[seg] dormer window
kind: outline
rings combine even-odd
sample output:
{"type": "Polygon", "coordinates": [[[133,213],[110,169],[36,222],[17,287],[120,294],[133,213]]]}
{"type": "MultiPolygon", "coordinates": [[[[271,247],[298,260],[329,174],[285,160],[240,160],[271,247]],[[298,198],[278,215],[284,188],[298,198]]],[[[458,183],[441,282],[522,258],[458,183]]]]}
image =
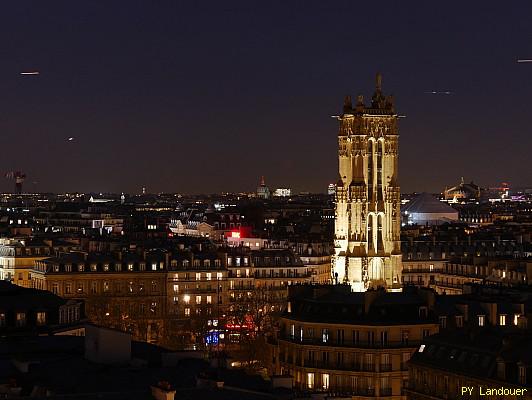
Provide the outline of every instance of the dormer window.
{"type": "Polygon", "coordinates": [[[445,316],[440,316],[439,319],[440,328],[445,329],[447,325],[447,317],[445,316]]]}
{"type": "Polygon", "coordinates": [[[527,383],[526,370],[526,366],[522,365],[519,365],[518,370],[518,378],[519,384],[525,385],[527,383]]]}
{"type": "Polygon", "coordinates": [[[427,318],[428,311],[427,307],[426,307],[422,306],[424,307],[419,307],[419,317],[422,318],[427,318]]]}
{"type": "Polygon", "coordinates": [[[497,378],[504,380],[506,379],[506,365],[504,361],[502,360],[497,360],[497,378]]]}

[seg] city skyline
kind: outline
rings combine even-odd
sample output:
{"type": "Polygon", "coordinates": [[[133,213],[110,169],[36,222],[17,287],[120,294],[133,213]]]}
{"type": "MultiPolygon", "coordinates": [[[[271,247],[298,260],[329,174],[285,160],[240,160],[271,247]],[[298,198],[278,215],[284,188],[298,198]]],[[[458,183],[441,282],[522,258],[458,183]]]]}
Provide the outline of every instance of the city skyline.
{"type": "MultiPolygon", "coordinates": [[[[66,2],[44,3],[32,2],[5,4],[0,32],[5,39],[0,84],[4,93],[0,101],[0,125],[6,150],[1,165],[2,174],[19,170],[27,173],[26,191],[139,193],[144,185],[149,192],[200,193],[254,191],[262,174],[271,187],[289,186],[298,191],[324,192],[327,184],[337,180],[337,122],[330,116],[340,114],[343,96],[363,94],[367,100],[373,92],[372,78],[377,70],[383,73],[383,90],[396,96],[398,113],[407,117],[400,120],[399,132],[401,139],[400,184],[403,192],[422,191],[439,192],[464,177],[486,187],[507,180],[514,186],[528,186],[532,181],[532,172],[525,168],[532,139],[529,135],[526,108],[532,86],[530,65],[516,60],[529,58],[531,30],[527,25],[530,5],[523,1],[501,10],[494,4],[475,5],[452,2],[438,8],[419,2],[385,7],[338,2],[331,6],[316,2],[250,5],[236,2],[232,7],[206,2],[199,5],[128,3],[128,7],[100,2],[75,6],[66,2]],[[500,143],[511,137],[508,147],[500,143]]],[[[0,191],[12,191],[12,181],[1,179],[0,191]]]]}

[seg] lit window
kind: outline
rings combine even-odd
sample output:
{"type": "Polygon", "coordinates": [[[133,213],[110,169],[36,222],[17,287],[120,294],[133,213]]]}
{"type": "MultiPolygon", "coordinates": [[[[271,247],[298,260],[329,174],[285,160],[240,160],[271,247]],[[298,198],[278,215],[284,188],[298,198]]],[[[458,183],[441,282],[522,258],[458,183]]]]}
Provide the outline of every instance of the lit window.
{"type": "Polygon", "coordinates": [[[36,315],[36,321],[37,325],[44,325],[46,322],[46,312],[37,312],[36,315]]]}
{"type": "Polygon", "coordinates": [[[514,318],[513,322],[515,326],[516,325],[517,327],[519,320],[520,314],[514,314],[514,318]]]}
{"type": "Polygon", "coordinates": [[[307,388],[309,389],[313,389],[314,387],[314,373],[307,373],[307,388]]]}
{"type": "Polygon", "coordinates": [[[424,351],[425,347],[425,346],[426,345],[422,344],[419,349],[418,352],[422,353],[424,351]]]}
{"type": "Polygon", "coordinates": [[[212,279],[212,273],[208,272],[207,274],[206,272],[206,280],[209,281],[212,279]]]}
{"type": "Polygon", "coordinates": [[[506,324],[506,316],[505,314],[501,314],[500,316],[499,314],[499,325],[501,326],[505,326],[506,324]]]}
{"type": "Polygon", "coordinates": [[[179,291],[179,285],[175,284],[174,283],[173,288],[174,293],[178,293],[179,291]]]}
{"type": "Polygon", "coordinates": [[[196,273],[196,279],[197,281],[201,280],[201,273],[196,273]]]}
{"type": "Polygon", "coordinates": [[[185,304],[189,304],[190,300],[190,296],[188,295],[184,295],[183,299],[185,303],[185,304]]]}
{"type": "Polygon", "coordinates": [[[329,386],[329,374],[324,373],[323,375],[322,373],[322,386],[323,390],[328,390],[329,386]]]}
{"type": "Polygon", "coordinates": [[[201,304],[201,296],[197,295],[199,296],[196,296],[196,304],[199,305],[201,304]]]}
{"type": "Polygon", "coordinates": [[[327,343],[329,339],[329,330],[327,328],[323,328],[325,329],[322,329],[322,341],[323,343],[327,343]]]}
{"type": "Polygon", "coordinates": [[[222,280],[222,274],[223,273],[219,272],[217,274],[217,280],[222,280]]]}
{"type": "Polygon", "coordinates": [[[16,326],[18,327],[22,327],[26,325],[26,314],[24,313],[16,313],[16,326]]]}
{"type": "Polygon", "coordinates": [[[206,303],[208,304],[212,304],[212,296],[208,295],[206,297],[206,303]]]}
{"type": "Polygon", "coordinates": [[[129,271],[133,271],[133,264],[129,263],[131,264],[128,264],[128,269],[129,271]]]}
{"type": "Polygon", "coordinates": [[[483,327],[485,324],[485,316],[483,315],[478,315],[478,326],[483,327]]]}
{"type": "Polygon", "coordinates": [[[158,270],[157,269],[157,264],[156,263],[152,263],[152,271],[158,270]]]}
{"type": "Polygon", "coordinates": [[[190,308],[185,308],[184,311],[184,315],[187,317],[191,316],[190,315],[190,308]]]}

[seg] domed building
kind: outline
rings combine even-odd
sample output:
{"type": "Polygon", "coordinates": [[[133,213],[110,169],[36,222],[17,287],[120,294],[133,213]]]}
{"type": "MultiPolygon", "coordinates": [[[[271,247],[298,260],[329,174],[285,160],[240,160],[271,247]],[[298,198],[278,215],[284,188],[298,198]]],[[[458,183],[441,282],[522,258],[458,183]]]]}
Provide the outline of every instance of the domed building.
{"type": "Polygon", "coordinates": [[[421,193],[405,204],[401,208],[401,212],[403,223],[407,224],[428,225],[439,225],[444,223],[458,221],[459,219],[459,212],[452,207],[440,201],[435,197],[428,193],[421,193]]]}
{"type": "Polygon", "coordinates": [[[445,200],[450,201],[459,202],[457,201],[479,200],[481,196],[482,189],[477,185],[472,182],[468,183],[464,183],[464,179],[462,176],[460,184],[446,189],[444,191],[444,196],[445,200]]]}
{"type": "Polygon", "coordinates": [[[269,199],[271,194],[270,189],[266,186],[264,176],[262,176],[261,179],[260,184],[257,188],[256,194],[258,198],[265,199],[269,199]]]}

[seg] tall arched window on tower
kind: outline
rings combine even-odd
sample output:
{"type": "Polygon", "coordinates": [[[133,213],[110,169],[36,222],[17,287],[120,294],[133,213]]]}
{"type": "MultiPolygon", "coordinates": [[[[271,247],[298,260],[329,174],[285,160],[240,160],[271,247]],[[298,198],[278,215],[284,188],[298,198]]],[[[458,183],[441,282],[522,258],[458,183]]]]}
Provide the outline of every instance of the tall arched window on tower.
{"type": "Polygon", "coordinates": [[[383,199],[382,179],[383,163],[383,140],[379,140],[377,146],[377,197],[377,201],[382,201],[383,199]]]}
{"type": "Polygon", "coordinates": [[[368,146],[367,150],[368,154],[368,201],[372,203],[374,196],[374,187],[373,189],[374,181],[373,177],[374,173],[374,166],[373,168],[374,160],[374,149],[373,142],[372,140],[368,140],[368,146]]]}
{"type": "Polygon", "coordinates": [[[383,239],[383,215],[380,215],[376,218],[378,218],[377,244],[377,251],[379,252],[384,250],[383,239]]]}
{"type": "Polygon", "coordinates": [[[367,236],[368,250],[370,251],[374,249],[373,240],[373,216],[371,213],[368,217],[367,222],[367,236]]]}

